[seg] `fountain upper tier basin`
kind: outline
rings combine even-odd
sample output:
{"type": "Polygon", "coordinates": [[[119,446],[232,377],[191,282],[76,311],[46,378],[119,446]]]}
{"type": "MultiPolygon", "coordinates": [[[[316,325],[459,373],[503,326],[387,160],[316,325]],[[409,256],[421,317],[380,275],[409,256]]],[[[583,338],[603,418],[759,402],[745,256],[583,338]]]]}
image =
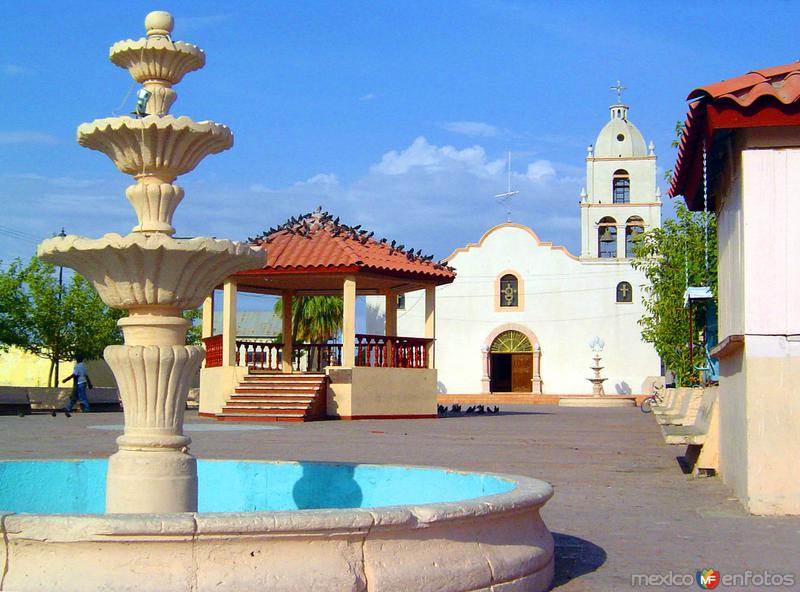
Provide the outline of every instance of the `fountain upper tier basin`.
{"type": "Polygon", "coordinates": [[[202,68],[205,63],[205,54],[202,49],[192,44],[179,41],[173,42],[165,37],[155,37],[136,40],[129,39],[117,42],[110,48],[109,57],[112,63],[129,71],[131,75],[137,82],[142,83],[152,80],[164,80],[172,84],[178,84],[185,74],[202,68]]]}
{"type": "Polygon", "coordinates": [[[176,117],[169,115],[149,115],[143,118],[117,117],[100,119],[79,125],[77,132],[78,144],[105,153],[123,173],[139,177],[153,176],[168,182],[194,169],[206,155],[222,152],[233,145],[233,134],[227,126],[209,121],[196,122],[185,116],[176,117]]]}
{"type": "Polygon", "coordinates": [[[159,306],[181,309],[197,308],[211,291],[225,278],[236,272],[261,267],[265,262],[265,252],[238,242],[201,237],[188,239],[175,239],[163,234],[147,234],[135,233],[124,236],[111,233],[96,240],[72,235],[51,238],[40,244],[37,250],[38,257],[49,263],[73,268],[92,283],[105,303],[114,308],[128,309],[146,306],[159,306]]]}
{"type": "Polygon", "coordinates": [[[106,460],[0,462],[0,560],[6,567],[0,590],[162,590],[240,590],[362,592],[409,590],[509,592],[548,590],[553,574],[553,540],[538,512],[553,494],[550,484],[527,478],[412,467],[313,463],[277,463],[250,461],[198,461],[200,514],[98,514],[102,507],[106,460]]]}

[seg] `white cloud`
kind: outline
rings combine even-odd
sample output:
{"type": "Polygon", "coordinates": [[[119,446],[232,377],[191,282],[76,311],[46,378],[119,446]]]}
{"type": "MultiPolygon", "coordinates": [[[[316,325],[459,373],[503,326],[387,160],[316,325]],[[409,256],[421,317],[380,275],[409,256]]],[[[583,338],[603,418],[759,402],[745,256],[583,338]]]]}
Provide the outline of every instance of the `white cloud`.
{"type": "Polygon", "coordinates": [[[59,143],[58,138],[50,134],[33,131],[17,131],[15,132],[0,132],[0,144],[37,144],[50,145],[59,143]]]}
{"type": "Polygon", "coordinates": [[[526,177],[530,180],[535,182],[544,180],[544,179],[555,176],[555,171],[550,161],[546,160],[538,160],[529,164],[527,170],[526,177]]]}
{"type": "MultiPolygon", "coordinates": [[[[271,208],[264,220],[250,220],[258,225],[246,231],[252,234],[320,205],[347,224],[362,224],[380,236],[388,236],[441,257],[447,256],[454,248],[476,240],[490,227],[505,220],[505,208],[492,196],[506,189],[506,159],[503,153],[492,159],[480,145],[461,148],[450,145],[438,146],[430,143],[423,137],[418,137],[404,149],[388,151],[361,177],[345,184],[333,174],[321,174],[281,188],[268,188],[258,183],[250,188],[257,193],[269,193],[271,208]]],[[[577,196],[582,181],[571,178],[572,168],[545,160],[534,160],[516,165],[512,181],[514,189],[521,192],[512,205],[512,220],[533,226],[544,240],[566,245],[574,252],[578,242],[577,196]]]]}
{"type": "Polygon", "coordinates": [[[501,135],[503,132],[495,126],[487,123],[468,121],[455,121],[451,122],[445,122],[440,125],[444,129],[459,134],[475,137],[495,137],[501,135]]]}
{"type": "Polygon", "coordinates": [[[369,93],[359,97],[359,101],[365,102],[374,100],[377,96],[373,93],[369,93]]]}
{"type": "Polygon", "coordinates": [[[478,175],[493,175],[503,167],[504,160],[488,161],[485,151],[482,147],[478,145],[460,150],[450,145],[440,147],[430,144],[424,137],[418,136],[406,150],[388,152],[383,155],[381,162],[371,167],[371,172],[386,175],[404,175],[416,167],[430,172],[444,170],[454,167],[460,168],[478,175]]]}

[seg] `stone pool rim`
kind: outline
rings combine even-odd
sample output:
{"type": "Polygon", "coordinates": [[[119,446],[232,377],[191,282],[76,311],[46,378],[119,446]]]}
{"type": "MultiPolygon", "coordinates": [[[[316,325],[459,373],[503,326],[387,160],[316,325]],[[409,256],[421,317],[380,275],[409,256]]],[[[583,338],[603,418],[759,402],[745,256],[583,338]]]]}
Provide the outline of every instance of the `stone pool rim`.
{"type": "MultiPolygon", "coordinates": [[[[366,592],[396,590],[442,589],[452,592],[513,592],[548,590],[554,574],[554,540],[540,516],[540,508],[555,494],[551,484],[531,477],[428,466],[322,462],[327,465],[394,467],[485,475],[509,481],[516,486],[510,491],[457,501],[364,508],[149,514],[48,514],[0,512],[0,590],[120,591],[134,589],[144,592],[269,589],[284,592],[312,590],[366,592]]],[[[318,462],[257,460],[247,462],[270,463],[318,462]]],[[[242,459],[202,459],[228,461],[242,459]]]]}

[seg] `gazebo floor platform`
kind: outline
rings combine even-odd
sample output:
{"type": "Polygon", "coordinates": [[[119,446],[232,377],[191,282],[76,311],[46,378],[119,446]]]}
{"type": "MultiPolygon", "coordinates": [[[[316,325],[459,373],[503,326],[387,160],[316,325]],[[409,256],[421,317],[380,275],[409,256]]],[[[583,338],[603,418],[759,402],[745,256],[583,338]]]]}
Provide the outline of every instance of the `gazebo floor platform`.
{"type": "Polygon", "coordinates": [[[326,418],[327,377],[322,374],[301,374],[260,373],[246,375],[228,399],[220,413],[212,414],[201,413],[201,415],[223,421],[282,422],[298,422],[319,420],[326,418]]]}

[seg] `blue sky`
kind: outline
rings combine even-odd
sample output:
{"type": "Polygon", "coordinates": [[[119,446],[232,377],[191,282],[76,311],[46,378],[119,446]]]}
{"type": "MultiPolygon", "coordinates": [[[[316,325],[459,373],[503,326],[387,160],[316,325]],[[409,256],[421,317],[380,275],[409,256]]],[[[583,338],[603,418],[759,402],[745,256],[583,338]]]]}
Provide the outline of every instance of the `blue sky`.
{"type": "Polygon", "coordinates": [[[491,196],[505,190],[505,152],[514,152],[514,184],[521,192],[512,219],[530,226],[544,239],[578,251],[578,195],[583,184],[586,148],[606,121],[615,95],[609,88],[618,79],[629,88],[622,96],[646,141],[654,140],[660,168],[672,168],[674,124],[686,114],[686,94],[697,86],[797,59],[796,26],[800,4],[787,2],[516,2],[512,1],[282,2],[33,2],[6,3],[0,49],[0,207],[0,260],[32,256],[37,242],[65,227],[67,232],[96,237],[106,232],[127,232],[137,221],[122,192],[130,182],[104,155],[77,146],[74,131],[80,123],[132,110],[132,79],[107,59],[109,45],[120,39],[142,37],[144,13],[154,9],[169,9],[177,18],[173,38],[197,44],[207,52],[207,66],[177,85],[178,99],[171,113],[228,124],[236,135],[233,150],[209,157],[178,182],[187,192],[174,220],[179,235],[206,235],[242,239],[319,205],[348,221],[442,258],[504,219],[504,209],[491,196]]]}

